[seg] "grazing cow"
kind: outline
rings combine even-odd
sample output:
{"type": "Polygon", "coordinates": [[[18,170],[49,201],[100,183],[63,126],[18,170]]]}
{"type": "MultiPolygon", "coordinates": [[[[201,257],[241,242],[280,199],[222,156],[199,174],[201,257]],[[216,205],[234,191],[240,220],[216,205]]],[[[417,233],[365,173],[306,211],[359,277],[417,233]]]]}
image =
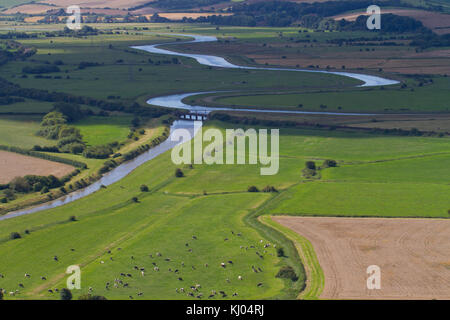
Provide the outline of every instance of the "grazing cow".
{"type": "Polygon", "coordinates": [[[143,271],[141,271],[141,276],[145,276],[145,272],[143,271]]]}
{"type": "Polygon", "coordinates": [[[221,267],[225,268],[226,267],[225,263],[221,263],[221,267]]]}
{"type": "Polygon", "coordinates": [[[23,275],[27,278],[30,278],[30,275],[28,274],[23,275]]]}
{"type": "Polygon", "coordinates": [[[131,277],[130,278],[133,276],[129,273],[128,272],[127,277],[131,277]]]}
{"type": "Polygon", "coordinates": [[[225,238],[224,241],[228,241],[228,238],[225,238]]]}
{"type": "Polygon", "coordinates": [[[238,278],[238,280],[242,280],[243,279],[242,276],[239,275],[238,278]]]}
{"type": "Polygon", "coordinates": [[[144,294],[141,292],[140,292],[136,295],[141,296],[144,294]]]}
{"type": "Polygon", "coordinates": [[[53,290],[49,289],[48,290],[49,293],[53,293],[53,290]]]}
{"type": "Polygon", "coordinates": [[[229,264],[233,264],[233,261],[229,260],[228,262],[229,264]]]}
{"type": "Polygon", "coordinates": [[[197,238],[194,234],[192,237],[192,239],[197,240],[197,238]]]}
{"type": "Polygon", "coordinates": [[[233,293],[232,297],[233,295],[233,297],[239,295],[236,293],[237,292],[233,293]]]}
{"type": "Polygon", "coordinates": [[[46,278],[47,277],[42,276],[41,275],[41,280],[44,280],[45,282],[46,278]]]}
{"type": "Polygon", "coordinates": [[[180,292],[184,292],[184,288],[180,288],[180,292]]]}
{"type": "Polygon", "coordinates": [[[19,283],[18,286],[22,288],[24,288],[24,285],[21,283],[19,283]]]}
{"type": "Polygon", "coordinates": [[[259,283],[258,282],[257,287],[261,287],[263,284],[264,283],[259,283]]]}
{"type": "Polygon", "coordinates": [[[183,281],[182,277],[178,277],[179,282],[180,281],[183,281]]]}
{"type": "Polygon", "coordinates": [[[58,257],[55,255],[53,259],[55,260],[53,261],[58,261],[58,257]]]}
{"type": "Polygon", "coordinates": [[[162,255],[162,254],[158,252],[155,254],[159,257],[163,256],[162,255]]]}
{"type": "Polygon", "coordinates": [[[154,271],[159,271],[159,267],[154,267],[154,271]]]}
{"type": "Polygon", "coordinates": [[[208,264],[206,262],[205,267],[208,267],[208,264]]]}

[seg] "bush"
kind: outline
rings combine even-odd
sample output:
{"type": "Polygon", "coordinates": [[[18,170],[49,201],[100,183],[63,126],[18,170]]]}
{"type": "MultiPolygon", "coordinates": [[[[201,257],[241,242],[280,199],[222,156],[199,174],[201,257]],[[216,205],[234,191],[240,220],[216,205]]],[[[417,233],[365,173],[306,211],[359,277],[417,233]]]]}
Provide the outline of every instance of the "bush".
{"type": "Polygon", "coordinates": [[[21,237],[20,233],[16,232],[12,232],[10,235],[10,239],[12,240],[16,239],[20,239],[21,237]]]}
{"type": "Polygon", "coordinates": [[[306,168],[312,170],[316,170],[316,166],[314,161],[307,161],[305,164],[306,168]]]}
{"type": "Polygon", "coordinates": [[[184,174],[180,168],[177,168],[175,172],[175,176],[179,178],[179,177],[183,177],[184,175],[184,174]]]}
{"type": "Polygon", "coordinates": [[[278,192],[278,191],[275,187],[271,186],[269,186],[269,185],[265,187],[261,190],[264,192],[278,192]]]}
{"type": "Polygon", "coordinates": [[[248,187],[248,192],[259,192],[259,189],[255,186],[252,186],[248,187]]]}
{"type": "Polygon", "coordinates": [[[149,190],[148,186],[146,185],[141,185],[140,188],[141,192],[148,192],[149,190]]]}
{"type": "Polygon", "coordinates": [[[93,146],[86,148],[83,153],[83,156],[87,158],[104,159],[108,158],[113,152],[113,151],[110,147],[106,146],[93,146]]]}
{"type": "Polygon", "coordinates": [[[335,167],[337,166],[337,162],[334,160],[325,160],[323,163],[322,167],[325,168],[331,167],[335,167]]]}
{"type": "Polygon", "coordinates": [[[60,290],[60,299],[63,300],[71,300],[72,298],[72,294],[70,290],[66,288],[64,288],[60,290]]]}
{"type": "Polygon", "coordinates": [[[31,189],[31,187],[29,183],[26,178],[20,177],[15,177],[10,183],[10,188],[15,191],[18,192],[26,193],[30,191],[31,189]]]}
{"type": "Polygon", "coordinates": [[[285,255],[283,248],[282,249],[281,247],[277,249],[277,256],[280,257],[284,257],[285,255]]]}
{"type": "Polygon", "coordinates": [[[291,266],[282,266],[275,277],[280,278],[289,279],[293,281],[297,281],[298,279],[298,278],[294,270],[291,266]]]}

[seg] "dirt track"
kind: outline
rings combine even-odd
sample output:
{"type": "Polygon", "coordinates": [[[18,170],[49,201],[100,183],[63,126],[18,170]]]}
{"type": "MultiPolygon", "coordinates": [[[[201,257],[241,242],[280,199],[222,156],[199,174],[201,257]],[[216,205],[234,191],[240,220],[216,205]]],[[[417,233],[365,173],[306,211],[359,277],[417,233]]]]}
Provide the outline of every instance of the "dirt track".
{"type": "Polygon", "coordinates": [[[74,167],[64,164],[18,154],[4,151],[0,151],[0,183],[7,183],[17,176],[36,175],[46,176],[51,174],[57,177],[61,177],[72,172],[74,167]]]}
{"type": "Polygon", "coordinates": [[[372,218],[284,217],[273,217],[274,220],[305,237],[312,243],[325,276],[325,289],[319,298],[326,299],[450,299],[450,220],[440,219],[394,219],[372,218]],[[366,283],[367,279],[366,268],[371,265],[378,265],[381,270],[381,290],[368,290],[366,283]]]}

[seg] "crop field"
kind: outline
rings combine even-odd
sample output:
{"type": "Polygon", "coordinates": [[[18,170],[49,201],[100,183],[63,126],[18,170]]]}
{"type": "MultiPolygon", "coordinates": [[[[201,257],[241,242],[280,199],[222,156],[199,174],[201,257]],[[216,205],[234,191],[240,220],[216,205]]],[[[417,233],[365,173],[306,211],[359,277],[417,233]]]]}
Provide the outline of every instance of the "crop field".
{"type": "Polygon", "coordinates": [[[321,218],[299,217],[273,217],[276,222],[306,237],[310,240],[316,251],[318,260],[325,274],[323,293],[319,294],[322,299],[402,299],[406,296],[412,299],[449,299],[450,293],[447,283],[450,279],[450,273],[448,269],[448,247],[450,220],[412,219],[355,218],[321,218]],[[366,286],[366,267],[374,264],[378,265],[382,271],[381,290],[368,290],[366,286]]]}
{"type": "Polygon", "coordinates": [[[61,177],[72,172],[74,168],[68,165],[53,162],[41,159],[26,156],[10,152],[0,151],[0,183],[4,184],[10,182],[13,178],[29,174],[32,175],[37,175],[46,176],[51,174],[56,176],[61,177]]]}

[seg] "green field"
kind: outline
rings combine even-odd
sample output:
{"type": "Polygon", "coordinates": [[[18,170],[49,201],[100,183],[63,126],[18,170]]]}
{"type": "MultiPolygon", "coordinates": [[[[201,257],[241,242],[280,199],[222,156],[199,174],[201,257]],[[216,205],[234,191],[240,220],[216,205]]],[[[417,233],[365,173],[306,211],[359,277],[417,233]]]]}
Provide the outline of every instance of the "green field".
{"type": "Polygon", "coordinates": [[[127,139],[128,133],[129,135],[132,116],[117,116],[101,117],[91,116],[75,123],[74,126],[78,128],[83,136],[85,141],[89,145],[103,145],[115,142],[121,142],[127,139]]]}
{"type": "Polygon", "coordinates": [[[227,97],[220,97],[215,99],[214,104],[226,106],[240,107],[252,107],[272,109],[280,109],[304,111],[358,112],[392,112],[396,113],[407,112],[448,112],[450,108],[447,89],[450,85],[450,78],[441,78],[434,79],[434,83],[420,87],[416,85],[412,85],[413,92],[410,89],[386,88],[382,91],[378,88],[372,89],[359,89],[343,91],[330,92],[324,91],[312,93],[284,94],[271,94],[247,95],[227,97]],[[326,107],[322,108],[321,105],[326,107]]]}
{"type": "Polygon", "coordinates": [[[55,144],[55,142],[35,135],[39,129],[39,125],[42,118],[41,116],[32,116],[28,115],[24,116],[6,116],[4,115],[0,117],[0,145],[16,146],[24,148],[31,148],[35,145],[50,145],[55,144]]]}
{"type": "MultiPolygon", "coordinates": [[[[111,298],[174,299],[185,299],[191,297],[176,292],[176,288],[200,284],[203,295],[208,295],[213,290],[226,292],[229,298],[249,299],[253,298],[296,297],[305,278],[299,269],[300,279],[295,283],[281,281],[274,276],[282,264],[299,264],[294,258],[277,258],[274,247],[260,248],[265,243],[280,243],[282,235],[260,234],[243,221],[244,217],[254,213],[314,215],[446,217],[450,204],[446,195],[449,193],[447,168],[449,140],[445,138],[394,137],[314,130],[281,129],[280,146],[280,173],[274,176],[260,176],[257,166],[195,165],[191,169],[183,166],[185,178],[175,178],[173,174],[176,167],[170,162],[170,153],[166,153],[140,167],[123,180],[86,198],[62,207],[2,222],[0,226],[0,252],[9,258],[0,262],[0,271],[7,275],[1,284],[8,289],[15,289],[20,282],[26,287],[17,297],[56,298],[46,290],[65,286],[64,269],[71,264],[81,264],[83,289],[74,294],[86,293],[87,288],[92,287],[95,293],[111,298]],[[339,167],[320,170],[321,179],[310,181],[301,176],[305,159],[320,159],[331,158],[339,160],[339,167]],[[247,193],[247,187],[252,184],[261,188],[269,184],[280,190],[279,194],[247,193]],[[32,231],[19,240],[7,240],[8,234],[14,230],[23,234],[25,229],[32,231]],[[115,277],[121,279],[130,286],[113,288],[115,277]],[[138,187],[142,184],[149,185],[150,192],[141,192],[138,187]],[[220,265],[223,259],[234,261],[224,269],[220,265]],[[251,265],[260,267],[264,272],[252,273],[251,265]],[[134,266],[145,268],[145,276],[134,270],[134,266]],[[78,218],[74,223],[67,220],[72,214],[78,218]],[[264,252],[264,259],[260,259],[254,251],[264,252]],[[33,274],[31,279],[23,279],[23,273],[33,274]],[[156,263],[160,270],[154,272],[152,262],[156,263]],[[121,277],[120,273],[130,273],[133,277],[121,277]],[[130,200],[135,195],[139,198],[138,204],[130,200]],[[401,154],[395,147],[403,144],[401,154]],[[112,283],[108,290],[104,287],[107,282],[112,283]],[[41,275],[47,277],[47,281],[39,280],[41,275]],[[37,242],[42,249],[34,250],[37,242]],[[242,281],[236,280],[239,275],[243,277],[242,281]],[[58,263],[52,259],[58,255],[58,263]],[[191,239],[194,234],[199,240],[191,239]],[[408,159],[397,160],[401,156],[408,159]]],[[[214,121],[210,126],[225,128],[230,125],[214,121]]]]}

